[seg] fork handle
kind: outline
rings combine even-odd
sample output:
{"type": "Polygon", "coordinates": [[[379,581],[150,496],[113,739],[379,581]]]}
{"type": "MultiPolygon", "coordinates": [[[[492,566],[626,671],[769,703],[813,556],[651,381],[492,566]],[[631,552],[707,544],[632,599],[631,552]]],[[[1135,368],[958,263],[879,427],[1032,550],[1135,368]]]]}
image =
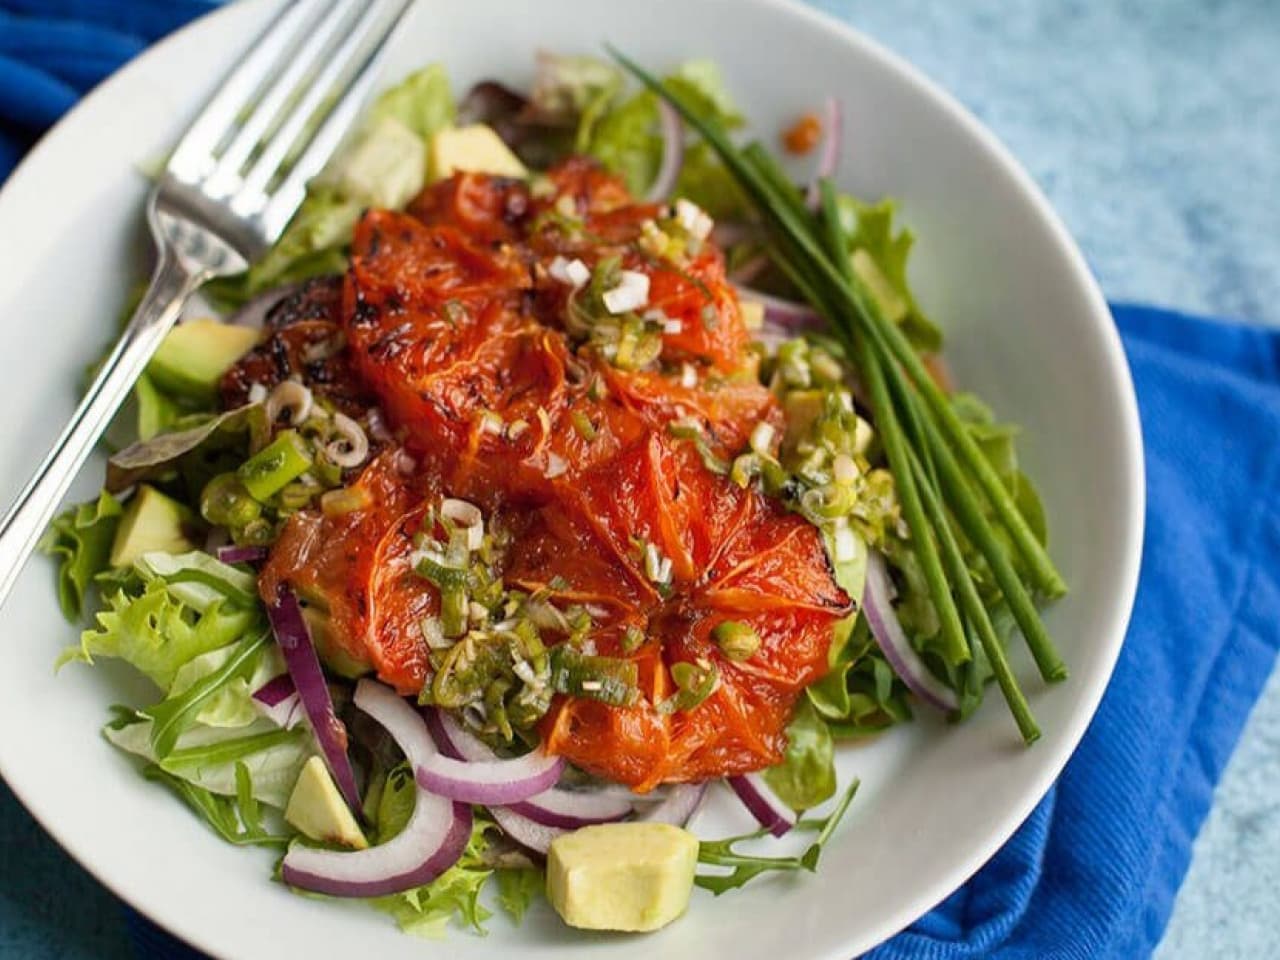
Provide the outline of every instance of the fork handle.
{"type": "Polygon", "coordinates": [[[180,263],[180,257],[162,248],[146,294],[60,436],[0,523],[0,604],[4,603],[17,578],[74,479],[168,331],[174,324],[183,306],[205,277],[180,263]]]}

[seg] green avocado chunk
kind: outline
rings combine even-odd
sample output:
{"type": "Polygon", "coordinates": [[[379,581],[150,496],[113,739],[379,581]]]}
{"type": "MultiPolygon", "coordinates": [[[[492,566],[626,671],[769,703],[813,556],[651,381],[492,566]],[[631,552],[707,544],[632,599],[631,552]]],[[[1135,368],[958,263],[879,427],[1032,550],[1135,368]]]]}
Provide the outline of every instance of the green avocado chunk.
{"type": "Polygon", "coordinates": [[[334,783],[322,759],[318,756],[312,756],[303,767],[286,807],[285,819],[307,837],[317,841],[332,843],[359,850],[367,848],[368,843],[356,820],[334,783]]]}
{"type": "Polygon", "coordinates": [[[586,929],[639,932],[659,929],[682,915],[689,902],[699,850],[697,838],[681,828],[657,822],[629,822],[589,826],[561,836],[552,841],[547,862],[547,896],[561,917],[570,926],[586,929]]]}
{"type": "Polygon", "coordinates": [[[147,371],[154,383],[164,391],[202,401],[211,400],[224,373],[256,345],[259,334],[254,328],[227,324],[211,319],[198,319],[189,321],[173,328],[163,341],[150,362],[147,371]]]}
{"type": "Polygon", "coordinates": [[[141,556],[150,552],[181,553],[197,549],[191,535],[201,526],[199,520],[191,510],[177,501],[144,484],[139,486],[134,496],[126,505],[116,532],[109,559],[112,567],[128,566],[141,556]]]}

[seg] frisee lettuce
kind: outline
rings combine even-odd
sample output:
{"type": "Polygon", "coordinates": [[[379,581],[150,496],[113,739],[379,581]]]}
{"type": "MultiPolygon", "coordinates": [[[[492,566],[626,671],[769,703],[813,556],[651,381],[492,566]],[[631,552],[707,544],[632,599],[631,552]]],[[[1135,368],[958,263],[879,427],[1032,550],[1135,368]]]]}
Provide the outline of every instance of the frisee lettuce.
{"type": "Polygon", "coordinates": [[[60,606],[67,621],[78,622],[83,615],[87,593],[95,577],[107,568],[112,545],[122,512],[121,504],[108,492],[102,491],[97,500],[73,506],[52,521],[39,544],[42,551],[58,559],[58,593],[60,606]]]}
{"type": "Polygon", "coordinates": [[[60,667],[71,660],[93,665],[94,657],[112,657],[124,660],[154,681],[161,688],[168,691],[179,668],[197,656],[228,645],[243,636],[260,617],[258,611],[223,603],[215,604],[200,614],[172,595],[162,579],[143,585],[141,592],[133,593],[120,589],[107,598],[107,607],[96,614],[96,627],[83,631],[80,644],[63,652],[56,665],[60,667]]]}

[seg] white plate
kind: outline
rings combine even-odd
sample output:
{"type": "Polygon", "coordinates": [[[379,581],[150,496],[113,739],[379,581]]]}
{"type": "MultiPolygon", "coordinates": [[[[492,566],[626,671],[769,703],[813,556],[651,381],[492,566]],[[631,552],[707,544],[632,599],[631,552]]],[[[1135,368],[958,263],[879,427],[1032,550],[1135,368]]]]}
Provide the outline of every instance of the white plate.
{"type": "MultiPolygon", "coordinates": [[[[445,61],[459,91],[483,75],[526,84],[535,48],[598,53],[607,38],[654,67],[705,54],[720,62],[756,130],[771,143],[786,121],[837,92],[847,109],[844,185],[865,196],[897,195],[920,239],[913,270],[923,303],[944,325],[957,378],[1024,426],[1024,456],[1045,497],[1056,557],[1074,590],[1047,618],[1073,672],[1070,681],[1046,690],[1020,654],[1016,662],[1046,736],[1024,750],[997,692],[973,721],[955,729],[927,719],[840,754],[842,776],[859,775],[865,784],[817,876],[778,877],[716,900],[700,890],[687,916],[649,937],[589,936],[568,930],[542,905],[516,930],[497,916],[486,940],[456,930],[444,946],[425,945],[398,933],[385,916],[365,908],[297,897],[269,879],[271,855],[223,845],[165,791],[148,784],[96,734],[108,705],[144,692],[124,669],[70,667],[55,679],[50,664],[74,633],[57,614],[49,562],[32,563],[0,616],[7,690],[0,700],[0,771],[23,802],[68,851],[123,898],[192,944],[223,956],[511,957],[850,958],[902,928],[956,888],[1009,837],[1058,775],[1097,707],[1122,641],[1137,579],[1143,515],[1141,444],[1132,384],[1111,319],[1081,256],[1033,183],[974,118],[904,63],[834,21],[777,0],[651,0],[647,2],[436,0],[421,3],[395,51],[388,80],[429,61],[445,61]]],[[[116,314],[139,270],[145,185],[134,164],[161,154],[275,4],[265,0],[234,5],[169,38],[98,89],[37,147],[0,194],[0,312],[6,347],[0,359],[0,496],[13,495],[71,409],[79,376],[113,332],[116,314]]],[[[708,831],[744,826],[727,800],[702,823],[708,831]]],[[[92,496],[101,473],[97,464],[77,480],[76,494],[92,496]]]]}

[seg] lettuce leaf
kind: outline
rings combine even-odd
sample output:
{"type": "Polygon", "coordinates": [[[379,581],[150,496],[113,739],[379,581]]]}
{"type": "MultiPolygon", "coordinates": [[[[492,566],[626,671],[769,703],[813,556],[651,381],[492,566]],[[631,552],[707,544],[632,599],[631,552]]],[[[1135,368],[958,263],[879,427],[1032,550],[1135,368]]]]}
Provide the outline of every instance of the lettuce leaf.
{"type": "Polygon", "coordinates": [[[79,645],[66,650],[57,661],[58,668],[70,661],[80,661],[91,665],[96,657],[113,657],[125,660],[165,690],[170,688],[179,669],[193,658],[232,643],[244,635],[260,618],[258,611],[218,601],[200,614],[174,597],[161,579],[146,583],[139,594],[120,589],[108,598],[107,607],[96,615],[96,627],[83,631],[79,645]]]}
{"type": "Polygon", "coordinates": [[[782,763],[766,770],[764,774],[765,780],[784,802],[796,810],[806,810],[817,806],[835,793],[834,742],[830,731],[810,700],[801,700],[787,728],[788,745],[782,763]]]}
{"type": "Polygon", "coordinates": [[[514,923],[519,924],[534,901],[544,890],[545,880],[543,871],[535,867],[499,869],[496,874],[498,904],[511,918],[514,923]]]}
{"type": "MultiPolygon", "coordinates": [[[[278,649],[269,645],[264,649],[249,675],[235,675],[205,700],[195,718],[198,723],[212,727],[235,728],[249,725],[259,718],[260,714],[253,701],[252,694],[272,679],[284,673],[286,668],[278,649]]],[[[229,645],[195,657],[178,669],[169,692],[171,697],[184,694],[198,683],[225,667],[235,648],[229,645]]]]}
{"type": "Polygon", "coordinates": [[[807,689],[807,699],[825,721],[833,737],[840,738],[863,736],[880,731],[896,723],[910,719],[911,713],[906,698],[907,690],[879,651],[870,633],[865,617],[859,615],[850,631],[842,637],[838,635],[831,653],[831,669],[827,675],[807,689]]]}
{"type": "Polygon", "coordinates": [[[907,278],[907,260],[914,242],[914,234],[906,228],[894,230],[895,202],[886,199],[876,204],[868,204],[848,195],[840,197],[839,206],[844,228],[851,238],[850,248],[855,272],[869,288],[888,318],[900,324],[904,332],[918,350],[925,353],[936,353],[942,346],[942,332],[922,311],[912,295],[907,278]]]}
{"type": "Polygon", "coordinates": [[[195,725],[186,730],[178,740],[176,747],[162,766],[152,746],[152,722],[135,714],[126,722],[118,721],[107,725],[103,731],[105,738],[119,749],[149,761],[168,776],[213,794],[235,797],[238,792],[237,767],[242,765],[252,777],[252,799],[283,811],[305,762],[316,752],[312,738],[302,729],[283,731],[263,718],[245,727],[233,729],[195,725]]]}
{"type": "MultiPolygon", "coordinates": [[[[609,109],[582,113],[578,122],[578,149],[598,159],[609,170],[622,176],[632,194],[643,195],[652,183],[660,163],[663,145],[658,126],[657,97],[645,90],[613,104],[609,109]]],[[[706,209],[714,218],[740,214],[746,209],[742,194],[713,151],[701,140],[688,144],[675,195],[684,196],[706,209]]],[[[744,121],[730,97],[718,68],[711,60],[695,60],[684,63],[665,79],[701,113],[730,130],[744,121]]],[[[612,99],[619,88],[602,83],[593,88],[597,97],[607,95],[612,99]]],[[[564,105],[578,102],[571,97],[565,97],[564,105]]],[[[590,100],[594,108],[600,101],[590,100]]]]}
{"type": "Polygon", "coordinates": [[[107,568],[111,549],[122,512],[121,504],[108,492],[102,491],[96,501],[76,505],[53,520],[40,542],[40,550],[58,559],[58,597],[63,614],[69,622],[79,621],[83,615],[86,593],[95,576],[107,568]]]}
{"type": "Polygon", "coordinates": [[[644,195],[657,173],[662,151],[662,144],[657,129],[658,112],[656,96],[644,90],[605,113],[595,123],[584,148],[586,153],[596,158],[607,169],[621,176],[632,194],[644,195]]]}
{"type": "Polygon", "coordinates": [[[435,133],[453,123],[456,115],[456,106],[447,72],[441,64],[432,64],[409,75],[398,84],[383,92],[369,109],[366,130],[376,130],[381,121],[389,118],[395,120],[425,141],[429,140],[435,133]]]}

